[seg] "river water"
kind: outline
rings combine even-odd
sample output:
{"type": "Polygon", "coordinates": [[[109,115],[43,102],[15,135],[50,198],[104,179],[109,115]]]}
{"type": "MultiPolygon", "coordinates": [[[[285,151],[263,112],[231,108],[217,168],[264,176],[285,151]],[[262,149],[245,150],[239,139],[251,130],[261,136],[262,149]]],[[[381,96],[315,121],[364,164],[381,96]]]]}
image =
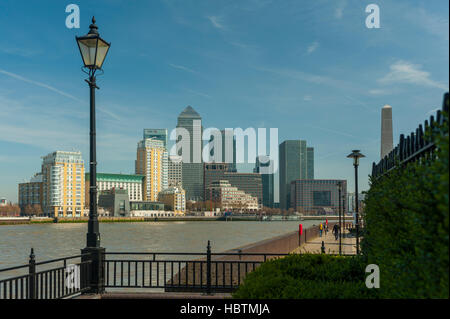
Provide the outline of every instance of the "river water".
{"type": "MultiPolygon", "coordinates": [[[[207,240],[211,241],[212,252],[221,252],[297,230],[300,221],[273,221],[269,222],[253,221],[181,221],[178,222],[100,223],[101,245],[107,251],[162,252],[206,252],[207,240]]],[[[28,263],[28,257],[32,246],[38,261],[80,254],[80,249],[84,247],[86,242],[87,223],[59,223],[51,224],[0,225],[0,269],[28,263]]],[[[304,228],[320,222],[316,220],[301,221],[304,228]]]]}

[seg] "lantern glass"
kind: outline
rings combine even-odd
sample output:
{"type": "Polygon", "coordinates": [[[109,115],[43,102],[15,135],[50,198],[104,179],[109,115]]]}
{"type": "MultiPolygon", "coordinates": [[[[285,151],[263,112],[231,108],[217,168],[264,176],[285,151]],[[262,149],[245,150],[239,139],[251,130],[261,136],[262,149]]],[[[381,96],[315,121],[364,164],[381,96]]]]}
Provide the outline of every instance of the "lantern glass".
{"type": "Polygon", "coordinates": [[[100,38],[98,38],[97,48],[95,65],[96,65],[97,68],[101,68],[108,51],[110,46],[110,44],[109,44],[102,39],[100,38]]]}
{"type": "Polygon", "coordinates": [[[81,38],[77,39],[77,40],[84,64],[87,67],[93,67],[95,64],[97,47],[97,43],[98,39],[93,37],[94,38],[81,38]]]}
{"type": "Polygon", "coordinates": [[[85,67],[92,69],[101,69],[107,53],[109,49],[110,44],[106,42],[98,36],[88,36],[84,37],[77,38],[77,41],[83,61],[85,67]]]}

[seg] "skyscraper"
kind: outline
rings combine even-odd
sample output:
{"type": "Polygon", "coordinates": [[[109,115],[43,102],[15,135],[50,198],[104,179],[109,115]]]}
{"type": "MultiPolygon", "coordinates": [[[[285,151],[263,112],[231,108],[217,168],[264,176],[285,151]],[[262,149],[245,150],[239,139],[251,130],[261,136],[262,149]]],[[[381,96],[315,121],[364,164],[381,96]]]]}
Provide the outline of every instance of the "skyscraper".
{"type": "Polygon", "coordinates": [[[177,135],[177,154],[182,157],[183,162],[182,169],[182,173],[183,179],[182,183],[186,193],[186,200],[202,200],[203,196],[203,175],[202,152],[202,137],[203,131],[202,126],[201,117],[191,106],[187,106],[179,115],[176,129],[177,135]]]}
{"type": "Polygon", "coordinates": [[[168,154],[163,141],[152,138],[143,140],[138,143],[137,151],[136,170],[136,174],[144,175],[143,199],[147,201],[158,201],[158,193],[168,187],[168,154]]]}
{"type": "Polygon", "coordinates": [[[382,160],[393,148],[393,136],[392,113],[392,106],[386,105],[382,108],[381,115],[381,149],[380,156],[382,160]]]}
{"type": "Polygon", "coordinates": [[[279,147],[279,159],[280,185],[279,189],[280,195],[279,199],[280,201],[280,209],[288,209],[290,206],[290,184],[293,180],[304,179],[314,179],[314,151],[312,147],[307,148],[305,140],[288,140],[281,143],[279,147]]]}
{"type": "Polygon", "coordinates": [[[162,141],[164,143],[164,147],[168,148],[167,147],[168,141],[168,134],[167,129],[144,129],[143,132],[143,138],[144,140],[148,138],[154,138],[154,139],[162,141]]]}
{"type": "Polygon", "coordinates": [[[43,185],[42,204],[43,213],[52,217],[64,216],[75,217],[79,217],[83,216],[84,197],[85,190],[84,177],[84,162],[82,158],[81,152],[74,152],[56,151],[43,157],[42,170],[42,181],[43,185]]]}
{"type": "Polygon", "coordinates": [[[307,147],[307,178],[310,179],[314,179],[314,148],[312,147],[307,147]]]}
{"type": "Polygon", "coordinates": [[[169,156],[168,167],[168,183],[169,187],[173,186],[177,186],[182,187],[182,156],[173,155],[169,156]]]}
{"type": "Polygon", "coordinates": [[[219,157],[216,151],[212,145],[214,145],[214,137],[215,136],[211,135],[209,143],[210,147],[209,154],[211,156],[211,160],[216,159],[214,162],[219,163],[227,163],[227,166],[230,172],[237,172],[236,157],[236,140],[233,129],[225,129],[220,131],[222,140],[220,141],[221,147],[221,152],[219,157]]]}
{"type": "Polygon", "coordinates": [[[274,161],[270,160],[270,156],[257,156],[255,165],[254,172],[261,174],[263,193],[263,200],[262,202],[264,207],[273,207],[274,201],[274,172],[273,174],[274,166],[274,161]]]}

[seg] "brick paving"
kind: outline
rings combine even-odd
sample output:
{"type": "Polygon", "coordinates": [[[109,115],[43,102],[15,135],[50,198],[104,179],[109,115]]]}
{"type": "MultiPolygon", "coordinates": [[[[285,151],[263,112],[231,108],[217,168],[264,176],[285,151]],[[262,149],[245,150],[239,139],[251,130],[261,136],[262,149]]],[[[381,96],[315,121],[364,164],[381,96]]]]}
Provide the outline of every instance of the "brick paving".
{"type": "MultiPolygon", "coordinates": [[[[294,253],[306,253],[304,252],[313,253],[321,253],[322,240],[324,242],[325,248],[325,252],[331,254],[339,254],[339,239],[335,241],[335,237],[330,228],[327,234],[323,233],[322,237],[316,237],[308,241],[291,252],[294,253]]],[[[344,229],[342,240],[342,254],[356,254],[356,237],[351,237],[348,231],[344,229]]]]}

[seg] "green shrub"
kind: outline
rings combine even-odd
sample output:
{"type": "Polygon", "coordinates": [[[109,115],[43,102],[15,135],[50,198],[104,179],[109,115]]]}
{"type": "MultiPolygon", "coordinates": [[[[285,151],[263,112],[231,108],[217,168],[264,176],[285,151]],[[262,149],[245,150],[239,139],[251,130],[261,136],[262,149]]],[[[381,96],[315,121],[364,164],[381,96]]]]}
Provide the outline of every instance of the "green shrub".
{"type": "MultiPolygon", "coordinates": [[[[449,208],[448,195],[449,191],[448,158],[449,147],[448,122],[444,122],[444,126],[437,128],[440,133],[433,137],[437,147],[436,152],[437,158],[422,159],[420,163],[412,163],[394,170],[377,180],[371,180],[371,186],[366,195],[364,217],[366,226],[366,233],[361,244],[363,254],[367,257],[369,263],[377,264],[380,269],[380,296],[387,298],[449,298],[449,208]]],[[[448,119],[447,113],[443,115],[448,119]]]]}
{"type": "Polygon", "coordinates": [[[253,272],[247,275],[243,283],[233,295],[234,298],[267,299],[279,299],[283,298],[296,299],[309,299],[322,298],[326,299],[349,298],[375,298],[377,294],[376,289],[368,289],[365,285],[365,263],[362,257],[343,257],[321,254],[298,254],[279,259],[269,261],[263,264],[253,272]]]}

